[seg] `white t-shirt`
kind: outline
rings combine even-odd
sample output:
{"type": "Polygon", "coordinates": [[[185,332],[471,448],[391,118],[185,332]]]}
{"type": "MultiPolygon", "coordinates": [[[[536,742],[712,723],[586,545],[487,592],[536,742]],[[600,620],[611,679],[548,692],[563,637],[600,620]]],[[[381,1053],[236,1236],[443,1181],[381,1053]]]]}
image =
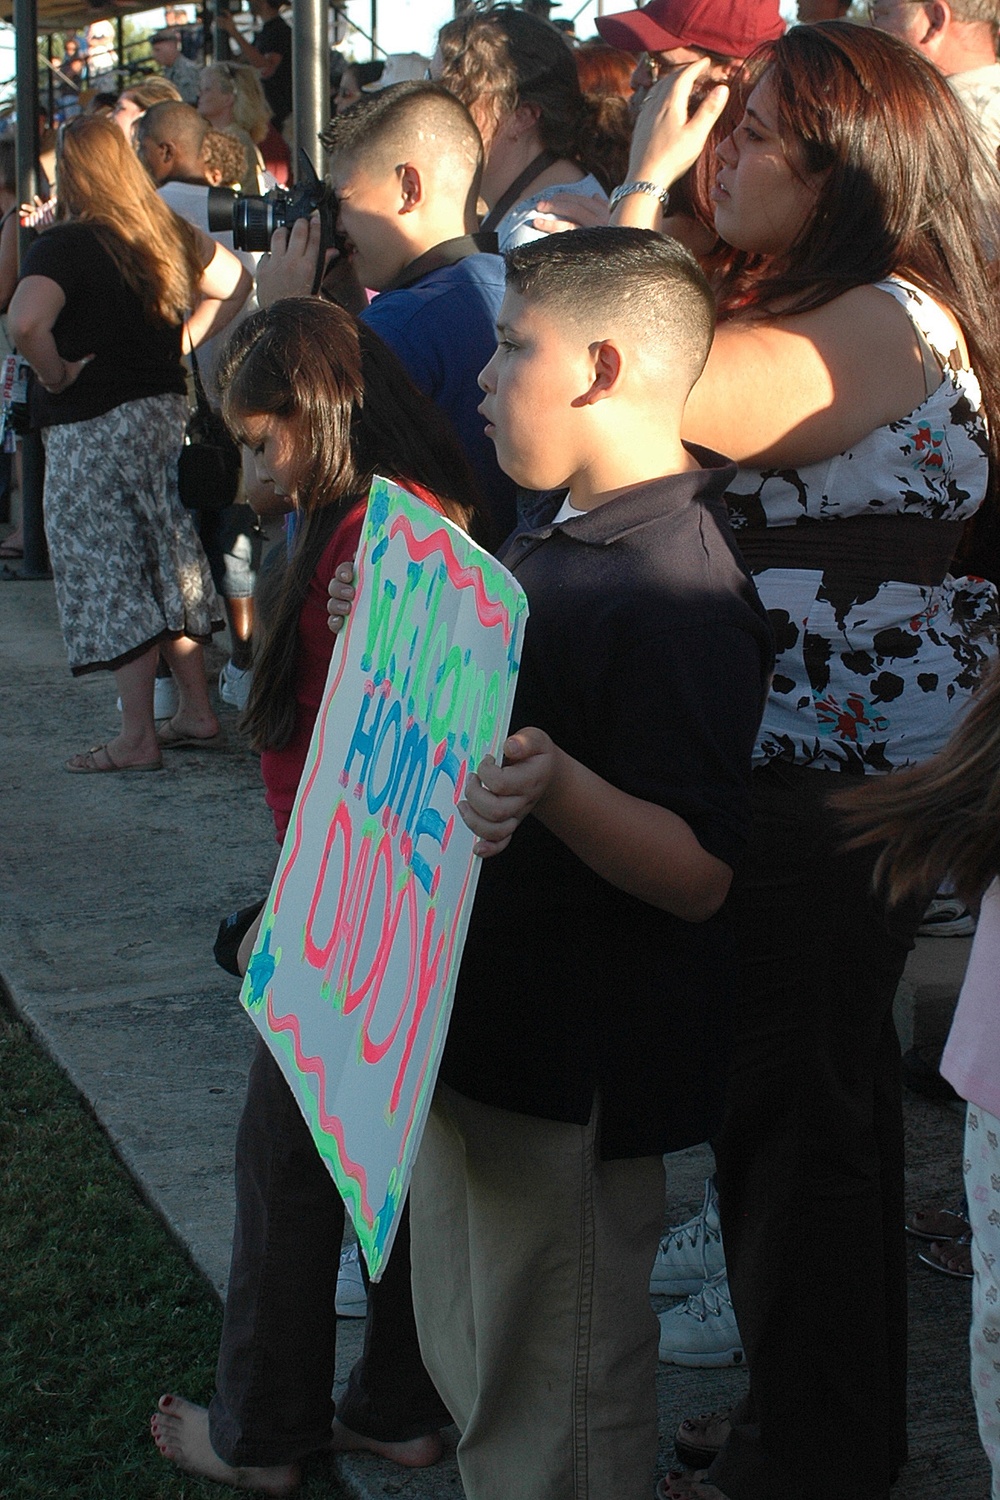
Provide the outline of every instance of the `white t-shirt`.
{"type": "Polygon", "coordinates": [[[1000,63],[993,63],[977,68],[949,75],[947,82],[966,108],[978,126],[984,142],[989,150],[995,154],[1000,144],[1000,63]]]}
{"type": "Polygon", "coordinates": [[[551,524],[555,525],[559,525],[570,520],[578,518],[588,513],[586,510],[580,510],[573,507],[567,497],[556,516],[553,519],[551,524]]]}
{"type": "MultiPolygon", "coordinates": [[[[167,181],[158,188],[159,195],[178,216],[207,233],[224,248],[234,254],[253,277],[260,257],[257,253],[235,250],[231,231],[214,232],[208,228],[208,205],[209,185],[177,181],[167,181]]],[[[221,351],[229,334],[238,323],[258,307],[254,287],[237,317],[222,333],[204,341],[197,349],[198,369],[209,400],[214,404],[218,403],[215,371],[221,351]]]]}

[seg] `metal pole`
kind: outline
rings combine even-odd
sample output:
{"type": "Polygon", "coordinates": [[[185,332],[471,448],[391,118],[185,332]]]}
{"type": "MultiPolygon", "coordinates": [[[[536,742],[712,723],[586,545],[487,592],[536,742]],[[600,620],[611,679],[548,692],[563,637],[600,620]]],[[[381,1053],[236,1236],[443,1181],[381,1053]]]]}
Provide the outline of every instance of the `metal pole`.
{"type": "Polygon", "coordinates": [[[48,76],[47,80],[48,108],[48,118],[50,128],[55,128],[55,84],[53,35],[50,31],[47,35],[47,48],[48,76]]]}
{"type": "Polygon", "coordinates": [[[296,149],[295,170],[298,174],[298,151],[304,149],[322,176],[321,152],[318,138],[329,123],[330,113],[328,6],[327,0],[293,0],[293,110],[296,149]]]}
{"type": "Polygon", "coordinates": [[[122,17],[118,16],[115,23],[117,60],[116,79],[118,93],[123,89],[127,80],[127,71],[126,67],[124,34],[122,17]]]}
{"type": "MultiPolygon", "coordinates": [[[[213,21],[211,26],[212,46],[212,61],[217,62],[228,61],[233,57],[228,35],[217,23],[214,18],[221,7],[216,3],[212,10],[213,21]]],[[[208,5],[206,3],[206,20],[210,13],[208,5]]],[[[206,52],[206,62],[209,60],[206,52]]]]}
{"type": "Polygon", "coordinates": [[[379,46],[377,41],[378,25],[378,15],[377,0],[370,0],[370,28],[371,34],[370,38],[372,50],[372,60],[376,59],[377,51],[382,50],[379,46]]]}
{"type": "MultiPolygon", "coordinates": [[[[18,203],[32,203],[38,190],[39,118],[39,92],[37,42],[37,0],[14,0],[14,16],[16,55],[16,167],[18,203]]],[[[22,439],[22,486],[21,499],[24,543],[22,565],[13,575],[25,578],[42,578],[48,575],[43,520],[44,454],[40,433],[35,431],[22,439]]],[[[19,233],[19,261],[26,253],[32,237],[23,226],[19,233]]]]}

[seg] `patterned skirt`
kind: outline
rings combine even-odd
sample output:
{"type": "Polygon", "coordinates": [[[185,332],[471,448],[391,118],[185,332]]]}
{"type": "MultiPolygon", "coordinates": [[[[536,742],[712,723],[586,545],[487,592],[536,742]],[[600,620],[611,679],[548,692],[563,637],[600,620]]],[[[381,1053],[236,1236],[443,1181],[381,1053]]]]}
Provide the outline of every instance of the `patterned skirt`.
{"type": "Polygon", "coordinates": [[[45,429],[46,465],[44,497],[45,524],[62,630],[73,675],[121,666],[166,637],[188,636],[203,641],[223,625],[222,613],[192,516],[179,501],[176,467],[189,413],[185,397],[166,394],[125,403],[98,417],[45,429]]]}

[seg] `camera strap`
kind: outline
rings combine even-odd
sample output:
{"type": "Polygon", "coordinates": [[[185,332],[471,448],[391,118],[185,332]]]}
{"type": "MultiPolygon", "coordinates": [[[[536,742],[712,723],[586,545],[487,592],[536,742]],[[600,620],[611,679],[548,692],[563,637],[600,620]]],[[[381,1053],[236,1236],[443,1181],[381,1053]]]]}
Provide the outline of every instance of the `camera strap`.
{"type": "Polygon", "coordinates": [[[507,212],[526,194],[526,190],[545,171],[558,160],[557,154],[549,149],[538,154],[509,186],[497,201],[482,222],[481,231],[495,231],[507,212]]]}

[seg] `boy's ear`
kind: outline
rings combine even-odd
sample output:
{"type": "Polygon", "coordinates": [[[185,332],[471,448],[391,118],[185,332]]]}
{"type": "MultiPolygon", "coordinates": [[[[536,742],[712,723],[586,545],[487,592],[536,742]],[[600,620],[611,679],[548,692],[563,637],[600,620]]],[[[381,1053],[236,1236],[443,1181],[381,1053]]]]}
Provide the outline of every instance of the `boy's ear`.
{"type": "Polygon", "coordinates": [[[419,206],[424,200],[423,184],[419,168],[409,162],[398,169],[400,185],[400,213],[409,213],[419,206]]]}
{"type": "Polygon", "coordinates": [[[619,385],[624,367],[624,358],[620,349],[609,340],[603,340],[590,345],[589,352],[592,360],[593,378],[590,388],[575,404],[588,405],[614,394],[619,385]]]}

